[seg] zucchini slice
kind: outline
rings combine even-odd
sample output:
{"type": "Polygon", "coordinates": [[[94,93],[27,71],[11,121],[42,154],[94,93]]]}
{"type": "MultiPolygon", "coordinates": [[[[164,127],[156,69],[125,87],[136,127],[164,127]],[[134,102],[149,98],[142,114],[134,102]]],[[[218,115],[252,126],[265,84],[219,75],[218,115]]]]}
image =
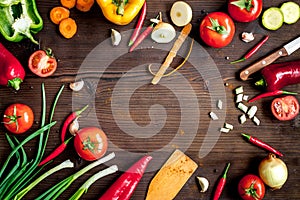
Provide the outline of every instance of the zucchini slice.
{"type": "Polygon", "coordinates": [[[292,24],[297,22],[300,17],[300,8],[298,4],[290,1],[290,2],[283,3],[280,9],[282,11],[284,18],[284,22],[288,24],[292,24]]]}
{"type": "Polygon", "coordinates": [[[284,21],[284,17],[282,12],[280,8],[275,7],[271,7],[264,11],[262,18],[262,25],[266,28],[270,30],[275,30],[279,29],[282,25],[284,21]]]}

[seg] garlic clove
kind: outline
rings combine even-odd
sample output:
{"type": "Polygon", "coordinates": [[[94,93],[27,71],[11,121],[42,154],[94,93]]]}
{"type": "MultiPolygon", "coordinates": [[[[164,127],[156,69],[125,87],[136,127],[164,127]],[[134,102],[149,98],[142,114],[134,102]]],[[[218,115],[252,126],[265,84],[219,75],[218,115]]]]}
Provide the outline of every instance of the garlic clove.
{"type": "Polygon", "coordinates": [[[201,188],[200,192],[202,192],[202,193],[207,191],[209,186],[209,181],[204,177],[197,177],[198,182],[201,188]]]}
{"type": "Polygon", "coordinates": [[[79,129],[79,127],[78,118],[77,118],[74,120],[73,121],[69,126],[69,131],[71,134],[71,135],[75,136],[79,129]]]}
{"type": "Polygon", "coordinates": [[[118,46],[121,41],[121,37],[122,38],[120,33],[116,30],[115,29],[111,29],[111,33],[112,45],[114,46],[118,46]]]}
{"type": "Polygon", "coordinates": [[[247,43],[248,43],[254,40],[255,39],[253,33],[251,32],[252,33],[244,32],[243,32],[241,36],[243,41],[247,43]]]}
{"type": "Polygon", "coordinates": [[[84,84],[84,81],[82,80],[78,81],[75,82],[71,83],[70,83],[69,87],[74,91],[79,91],[83,88],[84,84]]]}

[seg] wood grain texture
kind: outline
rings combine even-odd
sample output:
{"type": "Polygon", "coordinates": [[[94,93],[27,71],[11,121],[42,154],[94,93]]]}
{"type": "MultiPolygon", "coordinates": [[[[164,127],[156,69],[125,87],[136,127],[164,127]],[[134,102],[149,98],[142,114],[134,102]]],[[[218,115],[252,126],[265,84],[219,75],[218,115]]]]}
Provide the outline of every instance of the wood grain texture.
{"type": "MultiPolygon", "coordinates": [[[[226,1],[188,0],[193,10],[192,31],[190,35],[200,47],[194,48],[191,57],[199,60],[196,64],[189,61],[173,76],[165,78],[156,87],[150,84],[152,76],[147,70],[148,63],[162,63],[168,53],[166,49],[171,48],[172,44],[161,46],[154,44],[149,37],[140,48],[130,54],[126,52],[114,60],[109,59],[123,48],[121,47],[100,49],[96,48],[110,38],[110,29],[114,28],[122,33],[123,38],[128,38],[138,19],[136,19],[126,26],[118,26],[106,21],[96,3],[89,12],[83,13],[75,9],[71,9],[71,15],[78,25],[78,31],[74,38],[67,40],[59,34],[57,26],[50,22],[49,13],[52,7],[59,5],[59,1],[47,1],[37,0],[37,5],[44,22],[44,29],[35,36],[40,42],[40,48],[51,48],[58,60],[58,68],[52,77],[40,78],[31,73],[27,66],[28,56],[39,47],[26,40],[18,43],[7,42],[1,36],[0,41],[21,61],[27,73],[26,78],[18,92],[4,87],[0,87],[0,107],[1,115],[9,104],[17,102],[25,103],[32,107],[35,114],[35,123],[28,134],[39,128],[41,115],[41,83],[45,83],[48,113],[55,95],[62,84],[66,86],[58,103],[54,118],[58,122],[51,130],[45,154],[49,154],[60,142],[59,134],[63,121],[71,111],[80,108],[87,102],[91,104],[91,108],[87,110],[80,119],[80,127],[99,125],[106,132],[110,142],[108,152],[115,151],[117,157],[106,165],[117,163],[119,168],[125,170],[143,154],[153,155],[153,159],[132,197],[137,200],[144,199],[150,182],[162,165],[176,148],[180,149],[198,164],[198,168],[174,199],[211,199],[215,185],[226,163],[230,162],[231,166],[227,176],[228,181],[222,194],[222,199],[238,199],[237,184],[242,176],[249,173],[257,174],[257,168],[260,160],[266,156],[267,152],[248,143],[239,134],[244,132],[259,138],[276,148],[284,154],[283,158],[289,170],[289,177],[285,185],[278,192],[267,189],[265,199],[300,199],[299,185],[300,179],[299,139],[300,125],[300,117],[288,122],[280,122],[273,117],[270,111],[271,98],[263,99],[252,104],[258,107],[257,117],[261,120],[261,126],[256,126],[250,119],[243,125],[239,124],[238,118],[241,113],[235,106],[233,89],[243,84],[245,93],[251,97],[262,92],[253,86],[252,80],[244,82],[239,79],[239,72],[243,69],[299,35],[300,21],[292,25],[284,25],[277,31],[268,31],[263,28],[259,20],[249,23],[236,23],[236,34],[231,44],[221,49],[208,48],[199,38],[199,22],[207,12],[226,11],[226,1]],[[241,64],[229,65],[230,61],[240,58],[259,41],[263,38],[265,34],[271,35],[269,39],[255,55],[241,64]],[[213,109],[223,120],[234,125],[234,130],[227,134],[220,134],[217,129],[223,121],[212,122],[208,115],[213,109]],[[85,79],[85,88],[79,93],[74,93],[68,88],[68,84],[79,78],[85,79]],[[206,193],[200,193],[196,181],[195,176],[205,176],[211,185],[206,193]],[[255,37],[254,43],[243,43],[239,35],[244,31],[253,32],[255,37]],[[224,95],[224,107],[222,111],[217,110],[215,100],[224,95]],[[89,65],[82,67],[86,57],[95,49],[99,56],[90,57],[89,65]],[[204,78],[204,74],[213,74],[215,68],[219,71],[214,77],[204,78]],[[209,151],[205,157],[198,157],[201,146],[203,151],[209,151]],[[125,84],[130,88],[139,87],[133,92],[122,88],[125,84]],[[221,123],[213,127],[216,131],[210,131],[210,123],[221,123]],[[218,82],[222,82],[221,87],[212,89],[218,82]],[[187,79],[188,87],[182,83],[186,83],[181,78],[187,79]],[[204,140],[208,145],[203,147],[204,140]],[[105,69],[105,63],[109,63],[105,69]],[[209,149],[210,144],[214,147],[209,149]]],[[[75,168],[61,171],[49,177],[28,194],[24,199],[33,199],[59,181],[89,164],[78,158],[71,142],[66,151],[52,163],[44,168],[43,172],[69,158],[75,163],[75,168]]],[[[169,13],[173,1],[165,0],[149,0],[147,4],[148,9],[144,27],[150,25],[149,19],[155,17],[160,10],[163,14],[163,20],[171,23],[169,13]]],[[[103,178],[92,185],[82,199],[97,199],[123,171],[103,178]]],[[[60,199],[67,199],[93,174],[107,166],[103,165],[93,169],[77,180],[61,195],[60,199]]],[[[5,128],[0,125],[0,163],[3,163],[10,150],[4,136],[5,128]]],[[[171,69],[181,63],[190,45],[186,44],[174,59],[171,69]]],[[[33,140],[25,146],[30,158],[35,154],[37,141],[33,140]]],[[[275,62],[282,62],[300,59],[300,50],[287,57],[280,58],[275,62]]],[[[273,1],[264,1],[264,9],[273,6],[280,6],[284,1],[277,0],[273,1]]],[[[300,92],[300,84],[285,88],[290,91],[300,92]]],[[[22,141],[26,134],[18,137],[22,141]]],[[[176,27],[177,32],[181,29],[176,27]]]]}

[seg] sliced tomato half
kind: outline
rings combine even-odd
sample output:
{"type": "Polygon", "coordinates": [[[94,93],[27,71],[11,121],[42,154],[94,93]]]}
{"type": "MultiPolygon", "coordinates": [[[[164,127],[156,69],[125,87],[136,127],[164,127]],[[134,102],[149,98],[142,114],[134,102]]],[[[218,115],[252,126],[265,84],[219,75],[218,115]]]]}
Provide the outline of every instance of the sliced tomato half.
{"type": "Polygon", "coordinates": [[[57,62],[55,58],[52,54],[52,50],[50,49],[46,49],[48,50],[38,50],[33,53],[30,57],[28,62],[28,66],[31,71],[35,74],[41,77],[47,77],[51,75],[56,71],[57,67],[57,62]]]}
{"type": "Polygon", "coordinates": [[[299,111],[299,103],[296,97],[289,95],[284,97],[278,98],[276,98],[272,101],[271,108],[273,115],[279,120],[284,121],[293,119],[298,115],[299,111]]]}

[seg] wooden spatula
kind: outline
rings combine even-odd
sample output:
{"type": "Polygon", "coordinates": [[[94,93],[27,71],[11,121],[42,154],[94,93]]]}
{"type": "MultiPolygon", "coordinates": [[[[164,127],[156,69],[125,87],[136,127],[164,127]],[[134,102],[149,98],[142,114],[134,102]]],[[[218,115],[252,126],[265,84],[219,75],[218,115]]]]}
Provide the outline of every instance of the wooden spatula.
{"type": "Polygon", "coordinates": [[[184,185],[192,175],[198,166],[192,159],[179,150],[175,150],[173,154],[169,158],[152,180],[149,186],[146,198],[146,200],[170,200],[174,199],[184,185]]]}

